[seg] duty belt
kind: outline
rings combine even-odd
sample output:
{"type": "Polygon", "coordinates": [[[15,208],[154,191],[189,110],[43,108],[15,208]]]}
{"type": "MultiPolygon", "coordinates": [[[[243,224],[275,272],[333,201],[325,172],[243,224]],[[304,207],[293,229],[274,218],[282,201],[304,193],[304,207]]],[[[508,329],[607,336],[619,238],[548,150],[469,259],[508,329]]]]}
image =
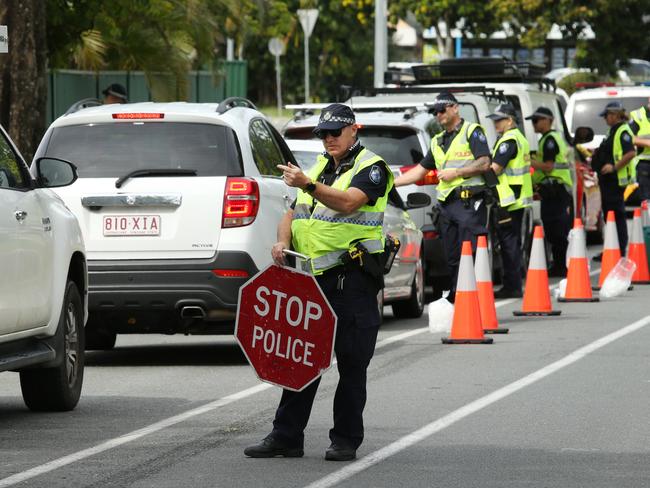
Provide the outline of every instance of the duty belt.
{"type": "Polygon", "coordinates": [[[447,198],[448,200],[451,196],[451,201],[458,199],[465,200],[469,200],[473,198],[477,198],[485,196],[486,191],[486,187],[458,187],[453,190],[447,198]]]}

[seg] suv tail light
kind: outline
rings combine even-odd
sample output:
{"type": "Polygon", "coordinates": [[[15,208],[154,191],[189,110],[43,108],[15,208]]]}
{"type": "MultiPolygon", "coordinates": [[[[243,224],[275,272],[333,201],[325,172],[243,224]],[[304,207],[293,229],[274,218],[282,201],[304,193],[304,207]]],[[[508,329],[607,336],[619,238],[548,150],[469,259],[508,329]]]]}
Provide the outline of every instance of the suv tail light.
{"type": "Polygon", "coordinates": [[[237,227],[251,224],[255,220],[259,206],[259,188],[257,183],[254,179],[239,177],[228,177],[226,181],[226,188],[224,196],[223,209],[222,228],[237,227]]]}
{"type": "MultiPolygon", "coordinates": [[[[433,185],[437,185],[439,182],[436,170],[429,170],[424,176],[423,178],[415,182],[416,186],[433,185]]],[[[411,169],[417,165],[406,165],[400,167],[400,173],[403,174],[407,172],[411,169]]]]}

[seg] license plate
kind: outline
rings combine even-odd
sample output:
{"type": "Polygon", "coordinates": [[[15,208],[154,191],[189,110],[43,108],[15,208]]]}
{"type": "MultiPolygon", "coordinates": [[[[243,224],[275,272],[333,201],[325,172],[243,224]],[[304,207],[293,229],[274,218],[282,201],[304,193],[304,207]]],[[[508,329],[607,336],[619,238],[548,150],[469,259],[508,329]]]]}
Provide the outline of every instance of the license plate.
{"type": "Polygon", "coordinates": [[[103,236],[153,236],[160,235],[161,220],[159,215],[108,215],[103,217],[103,236]]]}

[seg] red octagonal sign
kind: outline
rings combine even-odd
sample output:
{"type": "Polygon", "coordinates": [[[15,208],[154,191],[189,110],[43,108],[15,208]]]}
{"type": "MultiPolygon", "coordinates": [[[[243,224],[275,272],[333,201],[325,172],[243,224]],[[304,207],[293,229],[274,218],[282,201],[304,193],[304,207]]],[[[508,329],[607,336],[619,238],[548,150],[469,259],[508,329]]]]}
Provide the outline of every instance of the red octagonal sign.
{"type": "Polygon", "coordinates": [[[248,281],[240,290],[235,335],[248,360],[261,380],[295,391],[301,391],[331,366],[337,318],[314,277],[294,269],[272,264],[248,281]]]}

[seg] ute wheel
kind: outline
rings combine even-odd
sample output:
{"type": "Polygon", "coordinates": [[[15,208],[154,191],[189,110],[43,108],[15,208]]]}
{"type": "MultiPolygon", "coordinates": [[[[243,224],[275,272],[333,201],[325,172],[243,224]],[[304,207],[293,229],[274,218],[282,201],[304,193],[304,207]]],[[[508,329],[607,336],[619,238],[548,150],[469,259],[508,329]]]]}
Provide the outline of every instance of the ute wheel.
{"type": "Polygon", "coordinates": [[[416,318],[421,317],[424,307],[425,298],[423,265],[421,257],[417,264],[412,284],[410,297],[406,300],[396,302],[392,304],[393,315],[397,318],[416,318]]]}
{"type": "Polygon", "coordinates": [[[34,411],[68,411],[74,409],[80,397],[83,382],[84,364],[84,315],[82,302],[77,288],[74,282],[68,281],[65,292],[63,305],[56,334],[61,338],[57,342],[61,347],[56,352],[59,365],[49,368],[38,368],[25,370],[20,372],[20,382],[24,401],[28,408],[34,411]]]}

